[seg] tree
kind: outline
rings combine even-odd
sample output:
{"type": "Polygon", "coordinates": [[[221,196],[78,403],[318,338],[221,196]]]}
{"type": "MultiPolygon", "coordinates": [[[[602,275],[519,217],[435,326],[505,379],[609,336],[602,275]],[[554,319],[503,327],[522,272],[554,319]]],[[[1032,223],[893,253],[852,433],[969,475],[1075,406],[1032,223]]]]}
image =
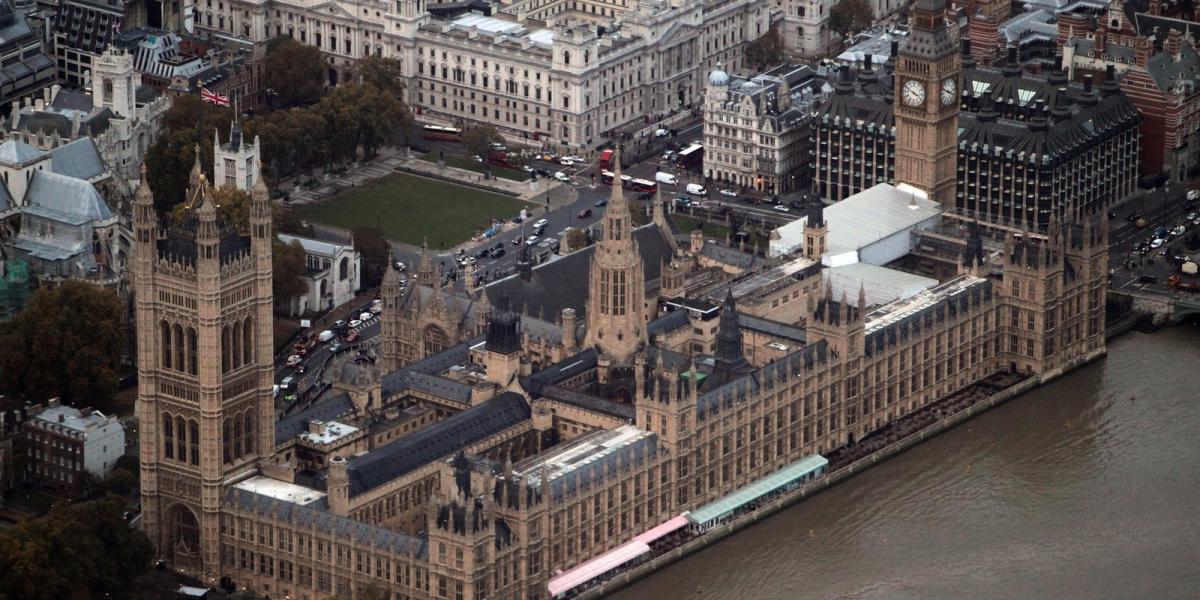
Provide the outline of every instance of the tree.
{"type": "Polygon", "coordinates": [[[272,91],[279,104],[284,107],[305,106],[317,102],[325,91],[327,66],[316,47],[300,43],[289,38],[284,38],[272,42],[268,49],[266,63],[266,85],[272,91]]]}
{"type": "Polygon", "coordinates": [[[273,241],[273,290],[274,298],[277,303],[285,303],[307,292],[307,283],[304,277],[306,270],[306,257],[304,249],[298,241],[293,241],[289,244],[285,244],[277,238],[273,241]]]}
{"type": "Polygon", "coordinates": [[[490,153],[491,147],[493,143],[503,144],[505,140],[493,125],[479,125],[468,129],[463,133],[462,143],[465,149],[471,154],[477,155],[486,159],[490,153]]]}
{"type": "Polygon", "coordinates": [[[391,247],[379,229],[368,226],[355,227],[351,232],[355,249],[362,258],[362,285],[364,289],[372,288],[380,284],[384,273],[391,258],[391,247]]]}
{"type": "Polygon", "coordinates": [[[829,25],[832,30],[842,36],[854,31],[860,31],[871,26],[874,17],[871,5],[867,0],[841,0],[831,9],[829,25]]]}
{"type": "Polygon", "coordinates": [[[104,488],[116,495],[126,495],[132,490],[137,481],[137,478],[134,473],[124,468],[114,468],[105,476],[104,483],[104,488]]]}
{"type": "Polygon", "coordinates": [[[398,96],[403,92],[403,71],[401,62],[395,59],[378,56],[370,56],[358,61],[358,74],[363,83],[372,85],[382,91],[398,96]]]}
{"type": "Polygon", "coordinates": [[[121,322],[122,304],[114,292],[76,281],[67,281],[56,287],[40,289],[30,297],[24,309],[0,329],[0,384],[6,392],[36,403],[58,396],[65,404],[87,404],[106,411],[117,388],[119,359],[123,347],[121,322]]]}
{"type": "Polygon", "coordinates": [[[139,530],[129,526],[122,519],[123,506],[120,498],[110,498],[60,506],[45,516],[23,522],[9,529],[0,530],[0,592],[1,599],[47,600],[85,598],[129,598],[131,584],[136,577],[149,571],[155,552],[150,540],[139,530]]]}
{"type": "Polygon", "coordinates": [[[264,162],[264,172],[274,181],[293,175],[304,169],[326,164],[328,157],[328,142],[325,129],[325,119],[311,107],[272,110],[249,121],[246,128],[248,135],[257,135],[260,139],[260,152],[264,162]]]}
{"type": "Polygon", "coordinates": [[[568,232],[565,240],[566,244],[572,252],[580,249],[587,245],[587,238],[583,230],[576,228],[571,228],[568,232]]]}
{"type": "Polygon", "coordinates": [[[763,35],[746,45],[745,52],[745,57],[749,64],[753,66],[756,71],[764,71],[769,67],[782,63],[785,58],[785,53],[783,41],[776,28],[771,28],[763,35]]]}
{"type": "Polygon", "coordinates": [[[176,97],[164,117],[165,133],[148,149],[145,160],[151,187],[154,192],[156,208],[165,212],[184,200],[190,172],[196,159],[196,148],[200,153],[200,163],[206,175],[211,177],[213,158],[213,133],[220,130],[226,136],[233,117],[232,110],[203,102],[198,97],[186,95],[176,97]]]}

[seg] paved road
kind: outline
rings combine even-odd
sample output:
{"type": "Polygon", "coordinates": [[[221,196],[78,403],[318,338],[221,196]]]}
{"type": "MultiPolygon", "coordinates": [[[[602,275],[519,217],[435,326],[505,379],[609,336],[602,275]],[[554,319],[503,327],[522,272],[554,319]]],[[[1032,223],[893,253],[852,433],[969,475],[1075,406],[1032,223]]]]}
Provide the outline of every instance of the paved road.
{"type": "Polygon", "coordinates": [[[1194,211],[1199,202],[1188,202],[1186,198],[1187,186],[1177,185],[1170,189],[1157,190],[1136,196],[1115,210],[1115,216],[1110,222],[1110,267],[1112,271],[1111,288],[1115,290],[1167,293],[1166,281],[1169,276],[1178,273],[1179,269],[1170,259],[1176,256],[1196,256],[1200,251],[1200,245],[1188,245],[1200,228],[1186,221],[1185,217],[1194,211]],[[1185,225],[1186,233],[1171,240],[1162,247],[1143,255],[1134,254],[1138,246],[1153,239],[1155,229],[1161,227],[1172,228],[1181,224],[1185,225]],[[1148,222],[1145,227],[1139,228],[1127,219],[1138,213],[1148,222]],[[1158,282],[1152,283],[1146,276],[1155,278],[1158,282]]]}

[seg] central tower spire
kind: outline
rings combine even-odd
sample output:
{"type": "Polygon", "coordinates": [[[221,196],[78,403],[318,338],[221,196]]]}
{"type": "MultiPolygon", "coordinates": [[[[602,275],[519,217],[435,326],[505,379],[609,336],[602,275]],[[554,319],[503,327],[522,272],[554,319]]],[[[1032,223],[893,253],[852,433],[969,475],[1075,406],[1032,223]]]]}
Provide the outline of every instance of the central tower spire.
{"type": "Polygon", "coordinates": [[[603,221],[602,237],[596,244],[590,267],[590,280],[587,312],[586,344],[597,348],[600,353],[618,364],[630,365],[637,351],[647,344],[644,271],[637,244],[633,237],[632,214],[621,185],[620,150],[614,153],[614,171],[612,192],[603,221]]]}

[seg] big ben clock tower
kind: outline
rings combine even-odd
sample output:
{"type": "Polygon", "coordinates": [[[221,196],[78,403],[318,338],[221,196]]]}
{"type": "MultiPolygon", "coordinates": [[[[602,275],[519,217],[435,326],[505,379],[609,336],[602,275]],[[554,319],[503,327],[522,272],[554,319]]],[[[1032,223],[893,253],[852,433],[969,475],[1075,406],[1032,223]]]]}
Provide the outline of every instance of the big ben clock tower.
{"type": "Polygon", "coordinates": [[[900,49],[895,69],[896,177],[897,183],[905,183],[926,191],[930,199],[939,202],[945,210],[953,210],[955,206],[958,118],[960,107],[960,58],[956,29],[947,24],[945,0],[918,0],[912,8],[910,30],[900,49]]]}

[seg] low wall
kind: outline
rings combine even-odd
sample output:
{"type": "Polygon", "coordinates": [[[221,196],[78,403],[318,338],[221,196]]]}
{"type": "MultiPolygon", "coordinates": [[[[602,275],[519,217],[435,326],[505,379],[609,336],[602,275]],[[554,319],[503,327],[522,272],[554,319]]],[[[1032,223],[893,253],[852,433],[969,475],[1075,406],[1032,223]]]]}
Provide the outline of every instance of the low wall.
{"type": "MultiPolygon", "coordinates": [[[[1041,379],[1032,377],[974,404],[900,440],[891,445],[828,474],[824,477],[777,499],[724,525],[716,527],[697,538],[621,574],[578,595],[577,600],[596,599],[625,587],[680,559],[697,552],[725,537],[747,528],[772,515],[859,473],[920,443],[953,428],[975,416],[1041,385],[1058,378],[1059,374],[1041,379]]],[[[1098,351],[1067,371],[1085,365],[1103,356],[1104,351],[1098,351]]]]}

